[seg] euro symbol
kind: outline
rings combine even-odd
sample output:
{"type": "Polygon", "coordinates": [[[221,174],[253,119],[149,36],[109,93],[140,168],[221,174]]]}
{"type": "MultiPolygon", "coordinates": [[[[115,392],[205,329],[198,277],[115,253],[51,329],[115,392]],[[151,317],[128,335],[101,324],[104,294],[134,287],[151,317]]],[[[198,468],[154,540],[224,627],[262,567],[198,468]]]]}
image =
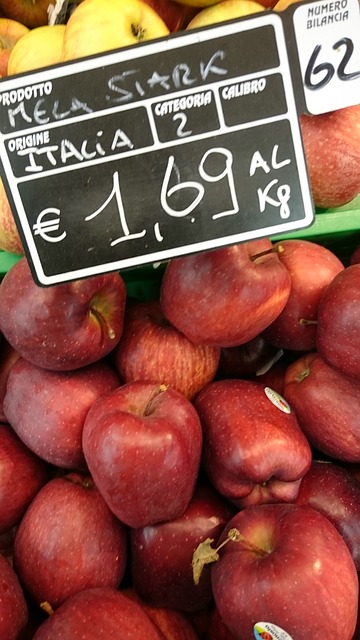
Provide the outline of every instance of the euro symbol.
{"type": "Polygon", "coordinates": [[[65,231],[60,235],[54,237],[47,235],[51,232],[58,231],[60,224],[60,218],[54,218],[54,215],[60,216],[60,210],[55,208],[51,208],[44,209],[39,215],[35,224],[33,225],[34,235],[40,235],[42,239],[52,243],[61,241],[67,236],[65,231]],[[46,220],[42,219],[48,214],[52,214],[50,218],[46,220]]]}

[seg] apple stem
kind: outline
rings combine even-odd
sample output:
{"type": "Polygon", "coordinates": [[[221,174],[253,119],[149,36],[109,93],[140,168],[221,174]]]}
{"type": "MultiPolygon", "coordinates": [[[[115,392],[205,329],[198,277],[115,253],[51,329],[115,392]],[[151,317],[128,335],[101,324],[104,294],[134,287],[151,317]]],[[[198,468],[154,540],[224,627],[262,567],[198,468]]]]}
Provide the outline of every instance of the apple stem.
{"type": "Polygon", "coordinates": [[[284,249],[281,244],[271,248],[255,254],[251,256],[250,257],[251,261],[253,261],[253,262],[257,259],[270,254],[275,253],[281,253],[285,250],[284,249]]]}
{"type": "Polygon", "coordinates": [[[152,414],[153,410],[153,402],[156,397],[167,390],[168,386],[164,384],[160,384],[156,386],[148,399],[142,415],[146,416],[150,416],[152,414]]]}
{"type": "Polygon", "coordinates": [[[92,477],[81,473],[77,473],[75,472],[63,477],[64,480],[70,482],[80,485],[86,489],[90,489],[94,488],[95,484],[92,477]]]}
{"type": "Polygon", "coordinates": [[[227,537],[216,549],[217,552],[230,541],[236,542],[241,541],[242,537],[240,533],[237,528],[234,528],[230,529],[227,535],[227,537]]]}
{"type": "Polygon", "coordinates": [[[218,551],[229,542],[240,542],[251,551],[262,557],[266,556],[270,552],[257,546],[242,535],[238,529],[233,528],[228,531],[226,538],[214,549],[211,545],[215,540],[208,538],[198,545],[193,555],[192,561],[193,577],[195,586],[199,583],[202,572],[205,565],[218,561],[220,558],[218,551]]]}
{"type": "Polygon", "coordinates": [[[45,602],[40,603],[40,608],[44,611],[49,615],[51,615],[55,612],[54,611],[51,605],[48,601],[43,601],[45,602]]]}
{"type": "Polygon", "coordinates": [[[91,307],[90,309],[90,313],[92,313],[95,317],[99,323],[99,324],[104,331],[107,335],[109,339],[113,340],[116,336],[116,334],[112,327],[108,327],[106,322],[102,314],[95,307],[91,307]]]}
{"type": "Polygon", "coordinates": [[[144,40],[146,32],[146,29],[138,24],[132,24],[131,27],[132,32],[135,38],[137,38],[137,40],[141,42],[143,40],[144,40]]]}
{"type": "Polygon", "coordinates": [[[300,374],[296,377],[297,382],[301,382],[309,376],[310,372],[308,368],[307,368],[300,374]]]}
{"type": "Polygon", "coordinates": [[[317,320],[313,320],[301,318],[299,321],[299,324],[302,325],[317,325],[318,323],[318,321],[317,320]]]}

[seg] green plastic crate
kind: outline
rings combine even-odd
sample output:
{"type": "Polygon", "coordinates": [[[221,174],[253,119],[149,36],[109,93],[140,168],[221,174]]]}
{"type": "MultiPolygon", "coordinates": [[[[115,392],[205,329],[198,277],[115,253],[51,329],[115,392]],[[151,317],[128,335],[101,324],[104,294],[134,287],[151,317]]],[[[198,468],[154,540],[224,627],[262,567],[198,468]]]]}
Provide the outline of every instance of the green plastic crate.
{"type": "Polygon", "coordinates": [[[6,252],[0,250],[0,278],[2,278],[18,260],[19,260],[20,256],[6,252]]]}
{"type": "Polygon", "coordinates": [[[320,243],[334,252],[347,265],[352,252],[360,242],[360,193],[353,201],[341,207],[335,209],[317,210],[315,217],[315,222],[309,227],[292,233],[288,235],[282,234],[272,239],[277,240],[288,238],[301,238],[320,243]]]}

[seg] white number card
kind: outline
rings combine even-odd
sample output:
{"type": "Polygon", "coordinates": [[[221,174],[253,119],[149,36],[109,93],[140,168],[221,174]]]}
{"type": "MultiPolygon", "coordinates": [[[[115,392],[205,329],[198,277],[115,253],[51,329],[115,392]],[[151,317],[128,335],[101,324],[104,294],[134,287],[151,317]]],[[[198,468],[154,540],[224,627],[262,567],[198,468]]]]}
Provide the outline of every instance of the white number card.
{"type": "Polygon", "coordinates": [[[360,103],[360,6],[358,0],[321,0],[310,3],[299,4],[294,10],[293,19],[297,47],[303,82],[306,106],[310,114],[319,114],[360,103]]]}

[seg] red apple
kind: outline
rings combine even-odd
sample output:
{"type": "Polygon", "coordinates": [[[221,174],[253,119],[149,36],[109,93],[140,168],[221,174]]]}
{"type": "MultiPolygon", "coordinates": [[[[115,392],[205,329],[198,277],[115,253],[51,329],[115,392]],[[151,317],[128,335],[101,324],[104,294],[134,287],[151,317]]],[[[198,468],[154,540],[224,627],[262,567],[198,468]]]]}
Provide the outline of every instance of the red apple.
{"type": "Polygon", "coordinates": [[[7,529],[4,533],[0,533],[0,554],[3,556],[12,564],[13,552],[13,546],[16,533],[17,529],[17,525],[14,525],[11,529],[7,529]]]}
{"type": "Polygon", "coordinates": [[[164,314],[172,324],[185,334],[194,344],[207,344],[223,347],[236,346],[248,342],[272,323],[282,310],[290,294],[290,275],[280,260],[276,252],[272,252],[272,245],[269,239],[263,239],[174,259],[167,264],[161,285],[160,300],[164,314]]]}
{"type": "Polygon", "coordinates": [[[9,530],[20,521],[31,501],[48,479],[48,472],[47,465],[26,447],[8,424],[0,424],[0,534],[9,530]]]}
{"type": "Polygon", "coordinates": [[[190,6],[195,7],[199,9],[202,9],[208,6],[210,6],[216,4],[216,0],[177,0],[186,6],[190,6]]]}
{"type": "Polygon", "coordinates": [[[262,333],[265,339],[276,347],[296,351],[310,351],[316,348],[317,311],[320,298],[326,287],[338,273],[344,269],[344,265],[332,251],[317,243],[302,239],[289,239],[278,242],[275,246],[281,247],[280,259],[289,271],[291,279],[291,289],[289,297],[283,310],[270,326],[262,333]]]}
{"type": "Polygon", "coordinates": [[[178,611],[156,607],[151,608],[146,604],[142,603],[142,606],[148,616],[160,631],[164,640],[198,640],[198,636],[190,623],[182,613],[178,611]]]}
{"type": "Polygon", "coordinates": [[[335,277],[323,293],[320,300],[318,312],[317,348],[321,356],[332,366],[344,374],[360,380],[360,264],[354,264],[346,268],[335,277]]]}
{"type": "Polygon", "coordinates": [[[328,365],[318,353],[314,352],[302,356],[288,367],[285,377],[283,392],[284,396],[295,412],[301,427],[313,447],[324,454],[338,460],[353,462],[360,462],[360,426],[359,422],[360,406],[360,387],[358,382],[340,373],[328,365]]]}
{"type": "Polygon", "coordinates": [[[17,575],[7,559],[0,554],[0,582],[1,586],[0,609],[0,636],[2,640],[19,640],[21,632],[26,626],[28,619],[28,608],[23,591],[19,583],[17,575]]]}
{"type": "Polygon", "coordinates": [[[219,551],[220,559],[212,565],[212,584],[216,606],[223,621],[237,639],[251,638],[257,630],[257,638],[262,631],[274,629],[274,633],[269,634],[271,638],[289,637],[295,640],[306,640],[320,638],[351,640],[355,629],[358,607],[358,575],[347,545],[327,517],[310,507],[291,504],[258,505],[241,511],[227,524],[218,544],[225,540],[229,531],[234,529],[238,536],[236,541],[231,540],[219,551]]]}
{"type": "Polygon", "coordinates": [[[47,617],[47,614],[39,607],[31,602],[27,598],[28,610],[28,621],[26,625],[17,638],[17,640],[33,640],[34,635],[38,628],[44,621],[47,617]]]}
{"type": "Polygon", "coordinates": [[[124,327],[120,341],[113,351],[113,361],[116,369],[124,382],[130,382],[138,380],[164,384],[175,389],[190,399],[194,397],[203,386],[214,378],[218,365],[220,353],[218,347],[195,345],[178,330],[167,321],[162,312],[160,304],[157,300],[138,302],[128,307],[125,314],[124,327]]]}
{"type": "Polygon", "coordinates": [[[298,504],[311,506],[326,515],[342,536],[350,551],[356,567],[360,571],[360,483],[352,473],[335,462],[313,460],[310,468],[302,480],[296,502],[298,504]]]}
{"type": "Polygon", "coordinates": [[[258,373],[253,379],[264,387],[269,387],[281,395],[283,394],[283,387],[285,376],[289,363],[284,353],[283,356],[273,364],[270,368],[263,372],[258,373]]]}
{"type": "Polygon", "coordinates": [[[267,502],[293,501],[296,497],[301,479],[309,468],[312,455],[309,443],[300,428],[295,414],[278,394],[252,381],[238,380],[224,380],[211,383],[202,389],[194,401],[202,424],[204,441],[203,454],[204,467],[211,482],[219,492],[240,507],[267,502]]]}
{"type": "Polygon", "coordinates": [[[18,21],[29,28],[33,28],[42,25],[46,25],[48,21],[48,8],[51,3],[50,0],[24,0],[0,0],[0,12],[2,16],[18,21]]]}
{"type": "Polygon", "coordinates": [[[153,622],[140,604],[120,591],[115,589],[100,587],[84,589],[70,597],[43,622],[35,633],[33,640],[97,640],[101,638],[115,640],[166,640],[164,636],[159,629],[153,622]]]}
{"type": "MultiPolygon", "coordinates": [[[[352,640],[360,640],[360,615],[359,613],[357,623],[354,635],[353,636],[352,640]]],[[[360,610],[360,596],[359,598],[359,612],[360,610]]]]}
{"type": "Polygon", "coordinates": [[[191,402],[179,392],[161,385],[138,381],[126,384],[96,401],[87,414],[83,430],[83,450],[91,475],[109,507],[120,520],[130,527],[139,528],[181,516],[188,506],[193,494],[198,474],[202,448],[202,433],[199,418],[191,402]]]}
{"type": "Polygon", "coordinates": [[[124,575],[127,561],[127,537],[125,527],[111,513],[89,475],[71,473],[67,475],[49,480],[36,495],[19,524],[14,543],[14,566],[20,581],[35,603],[40,604],[47,601],[54,609],[72,595],[84,589],[92,587],[118,587],[124,575]]]}
{"type": "Polygon", "coordinates": [[[279,352],[277,348],[269,344],[263,336],[259,334],[247,342],[241,345],[230,347],[223,347],[220,351],[220,358],[216,376],[218,379],[231,378],[246,378],[253,375],[276,358],[279,352]]]}
{"type": "Polygon", "coordinates": [[[143,601],[157,607],[165,607],[186,612],[200,611],[212,601],[212,592],[209,571],[204,575],[200,585],[194,585],[191,562],[193,554],[199,543],[206,537],[217,539],[228,521],[234,514],[236,509],[206,484],[201,483],[197,488],[188,507],[180,517],[162,523],[130,530],[131,551],[130,558],[130,567],[133,586],[143,601]]]}
{"type": "Polygon", "coordinates": [[[272,9],[275,7],[276,3],[277,0],[259,0],[260,3],[267,9],[272,9]]]}
{"type": "Polygon", "coordinates": [[[185,5],[176,0],[145,0],[151,6],[163,20],[171,33],[180,30],[185,29],[190,21],[196,14],[198,10],[197,8],[185,5]]]}
{"type": "Polygon", "coordinates": [[[345,468],[360,482],[360,463],[352,463],[342,462],[341,465],[345,468]]]}
{"type": "Polygon", "coordinates": [[[0,176],[0,250],[13,254],[21,256],[24,255],[24,248],[19,233],[5,189],[3,181],[0,176]]]}
{"type": "Polygon", "coordinates": [[[119,386],[119,377],[105,361],[99,361],[76,370],[63,372],[46,370],[38,367],[20,357],[10,371],[4,403],[4,411],[8,421],[19,437],[29,449],[48,462],[59,467],[71,469],[86,469],[86,464],[82,449],[82,431],[85,418],[91,406],[98,398],[119,386]]]}
{"type": "Polygon", "coordinates": [[[122,590],[125,595],[139,603],[155,626],[161,631],[164,640],[198,640],[198,637],[192,625],[186,616],[181,611],[163,607],[152,606],[142,600],[133,588],[130,587],[122,590]]]}
{"type": "Polygon", "coordinates": [[[6,390],[9,373],[13,365],[20,357],[20,356],[7,341],[4,336],[0,336],[0,422],[7,422],[7,419],[4,413],[3,408],[3,403],[6,392],[6,390]]]}
{"type": "MultiPolygon", "coordinates": [[[[222,5],[222,2],[219,3],[219,0],[176,0],[182,4],[194,7],[203,10],[207,8],[211,8],[215,5],[219,4],[222,5]]],[[[272,8],[275,4],[274,0],[262,0],[261,4],[267,8],[272,8]]],[[[248,12],[250,14],[250,8],[248,12]]]]}
{"type": "Polygon", "coordinates": [[[209,628],[208,633],[207,640],[235,640],[234,636],[224,623],[216,607],[215,607],[211,614],[209,624],[209,628]]]}
{"type": "Polygon", "coordinates": [[[210,620],[211,613],[214,607],[213,600],[208,606],[198,611],[190,612],[184,614],[191,623],[197,635],[198,640],[208,640],[208,632],[210,620]]]}
{"type": "Polygon", "coordinates": [[[350,257],[349,262],[350,265],[360,263],[360,244],[356,246],[355,247],[351,253],[350,257]]]}
{"type": "Polygon", "coordinates": [[[26,258],[22,257],[6,274],[0,285],[0,330],[11,345],[22,357],[42,368],[59,371],[76,369],[101,359],[115,347],[121,337],[125,309],[126,293],[125,283],[119,273],[110,273],[49,287],[40,287],[34,281],[26,258]]]}
{"type": "Polygon", "coordinates": [[[310,182],[315,205],[320,208],[329,208],[341,206],[353,200],[360,193],[360,104],[319,115],[312,115],[301,114],[300,121],[303,141],[310,182]]]}

